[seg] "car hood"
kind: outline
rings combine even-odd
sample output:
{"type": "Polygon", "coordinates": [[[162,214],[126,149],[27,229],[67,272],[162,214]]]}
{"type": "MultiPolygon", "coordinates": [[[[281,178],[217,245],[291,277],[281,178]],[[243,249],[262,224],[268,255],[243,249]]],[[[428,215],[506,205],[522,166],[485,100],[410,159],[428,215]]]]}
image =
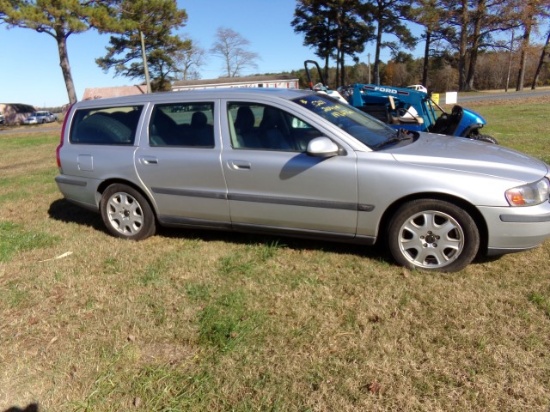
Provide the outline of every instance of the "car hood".
{"type": "Polygon", "coordinates": [[[420,165],[486,175],[497,176],[519,181],[528,182],[536,181],[549,173],[548,166],[543,162],[527,155],[505,147],[460,137],[454,137],[425,133],[420,133],[419,138],[413,143],[388,150],[397,161],[420,165]]]}

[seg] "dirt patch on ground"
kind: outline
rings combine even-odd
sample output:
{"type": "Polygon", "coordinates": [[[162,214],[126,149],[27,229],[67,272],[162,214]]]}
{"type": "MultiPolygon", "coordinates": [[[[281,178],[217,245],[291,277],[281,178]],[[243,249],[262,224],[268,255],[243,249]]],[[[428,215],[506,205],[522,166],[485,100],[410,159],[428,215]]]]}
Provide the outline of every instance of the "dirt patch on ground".
{"type": "Polygon", "coordinates": [[[0,137],[4,136],[23,135],[30,135],[40,133],[53,133],[55,134],[60,132],[62,124],[61,122],[55,122],[53,123],[48,123],[37,125],[29,125],[7,126],[4,125],[0,126],[0,137]]]}
{"type": "Polygon", "coordinates": [[[550,95],[537,95],[539,96],[528,97],[524,97],[516,98],[512,97],[508,98],[488,99],[472,100],[467,103],[468,106],[482,106],[505,105],[518,105],[530,103],[535,103],[546,104],[550,103],[550,95]]]}

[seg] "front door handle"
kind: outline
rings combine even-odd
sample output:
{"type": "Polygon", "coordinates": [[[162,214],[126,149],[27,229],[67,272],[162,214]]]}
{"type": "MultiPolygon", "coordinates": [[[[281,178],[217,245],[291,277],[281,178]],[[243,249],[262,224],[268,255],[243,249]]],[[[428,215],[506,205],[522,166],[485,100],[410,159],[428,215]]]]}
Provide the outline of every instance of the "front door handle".
{"type": "Polygon", "coordinates": [[[247,161],[234,160],[230,160],[228,163],[230,168],[234,170],[250,170],[251,168],[251,163],[247,161]]]}
{"type": "Polygon", "coordinates": [[[146,165],[150,165],[154,164],[154,165],[158,164],[158,160],[156,157],[152,156],[143,156],[140,158],[140,162],[146,165]]]}

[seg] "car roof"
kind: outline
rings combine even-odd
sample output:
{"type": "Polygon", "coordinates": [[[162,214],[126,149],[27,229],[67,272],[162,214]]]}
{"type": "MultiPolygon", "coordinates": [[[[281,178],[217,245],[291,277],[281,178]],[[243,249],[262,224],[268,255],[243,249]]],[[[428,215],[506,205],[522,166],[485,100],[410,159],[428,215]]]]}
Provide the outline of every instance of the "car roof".
{"type": "Polygon", "coordinates": [[[306,95],[316,93],[308,90],[279,88],[218,88],[214,89],[207,89],[183,91],[171,92],[160,92],[148,94],[126,96],[120,97],[81,101],[75,104],[79,108],[115,105],[131,104],[162,103],[211,99],[237,99],[256,98],[261,96],[271,99],[275,99],[291,100],[306,95]]]}

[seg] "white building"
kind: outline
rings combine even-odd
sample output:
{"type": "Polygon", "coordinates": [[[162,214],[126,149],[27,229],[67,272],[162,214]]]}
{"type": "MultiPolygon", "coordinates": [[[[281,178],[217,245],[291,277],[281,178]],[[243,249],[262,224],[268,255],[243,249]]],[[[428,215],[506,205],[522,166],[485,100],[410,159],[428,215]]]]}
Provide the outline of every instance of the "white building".
{"type": "Polygon", "coordinates": [[[282,88],[299,89],[299,80],[289,75],[257,75],[259,76],[237,77],[223,78],[203,80],[198,80],[176,81],[172,83],[172,91],[180,91],[213,88],[221,88],[225,87],[236,88],[244,87],[249,88],[253,87],[268,88],[282,88]]]}

